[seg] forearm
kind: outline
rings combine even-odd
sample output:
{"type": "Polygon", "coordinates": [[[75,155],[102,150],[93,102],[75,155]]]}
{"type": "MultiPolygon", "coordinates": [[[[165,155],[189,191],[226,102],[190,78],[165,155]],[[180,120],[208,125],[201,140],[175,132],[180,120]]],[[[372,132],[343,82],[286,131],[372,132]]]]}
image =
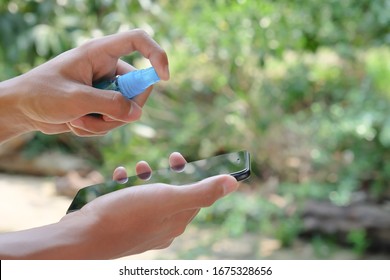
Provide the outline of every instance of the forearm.
{"type": "Polygon", "coordinates": [[[24,114],[21,105],[22,91],[23,89],[19,82],[20,76],[12,79],[0,83],[0,143],[1,143],[9,139],[27,132],[33,131],[33,128],[24,114]]]}
{"type": "Polygon", "coordinates": [[[86,231],[86,226],[82,224],[79,226],[70,220],[22,231],[0,234],[0,259],[86,259],[90,258],[93,254],[93,248],[89,248],[90,244],[89,240],[91,236],[91,233],[86,231]]]}

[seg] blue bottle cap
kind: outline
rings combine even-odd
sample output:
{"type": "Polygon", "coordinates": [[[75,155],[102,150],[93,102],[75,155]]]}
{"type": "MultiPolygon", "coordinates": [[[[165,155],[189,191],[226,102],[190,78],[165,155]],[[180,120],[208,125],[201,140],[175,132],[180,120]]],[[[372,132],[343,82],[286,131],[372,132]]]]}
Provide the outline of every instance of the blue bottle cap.
{"type": "Polygon", "coordinates": [[[147,88],[156,83],[160,80],[154,68],[150,66],[150,68],[132,71],[124,75],[118,77],[118,83],[119,91],[126,97],[130,99],[145,91],[147,88]]]}

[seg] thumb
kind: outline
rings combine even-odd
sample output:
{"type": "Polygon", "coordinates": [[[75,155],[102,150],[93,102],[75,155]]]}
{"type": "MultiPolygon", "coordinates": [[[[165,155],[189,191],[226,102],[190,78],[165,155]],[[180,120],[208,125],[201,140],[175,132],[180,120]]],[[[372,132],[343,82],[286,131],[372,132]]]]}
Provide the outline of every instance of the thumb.
{"type": "Polygon", "coordinates": [[[232,176],[228,175],[219,175],[217,176],[211,177],[190,185],[182,186],[177,186],[178,197],[174,200],[179,204],[177,208],[186,209],[190,209],[206,207],[210,206],[217,200],[225,196],[234,191],[238,189],[238,183],[236,179],[232,176]]]}
{"type": "Polygon", "coordinates": [[[126,98],[119,92],[108,90],[96,89],[89,86],[85,86],[88,88],[85,93],[81,96],[77,103],[81,106],[76,106],[82,110],[81,115],[96,113],[106,116],[105,118],[118,121],[125,122],[129,122],[134,121],[139,119],[142,113],[142,108],[135,102],[126,98]]]}

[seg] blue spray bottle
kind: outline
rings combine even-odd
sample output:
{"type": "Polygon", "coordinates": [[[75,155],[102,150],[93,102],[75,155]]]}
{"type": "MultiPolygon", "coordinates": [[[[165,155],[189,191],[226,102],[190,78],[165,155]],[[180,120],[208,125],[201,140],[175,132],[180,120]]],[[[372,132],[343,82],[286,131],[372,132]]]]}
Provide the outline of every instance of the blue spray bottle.
{"type": "Polygon", "coordinates": [[[97,82],[92,85],[96,88],[108,90],[113,90],[121,92],[126,98],[131,99],[143,92],[152,85],[156,83],[160,80],[154,68],[150,66],[150,68],[132,71],[120,76],[116,76],[114,79],[103,81],[97,82]]]}
{"type": "MultiPolygon", "coordinates": [[[[129,99],[133,98],[145,91],[148,87],[156,83],[160,80],[154,68],[150,66],[150,68],[132,71],[127,73],[123,75],[119,75],[114,78],[110,80],[106,80],[100,81],[93,83],[93,87],[106,90],[112,90],[120,92],[124,96],[129,99]]],[[[101,114],[95,113],[90,113],[89,116],[97,117],[101,117],[101,114]]]]}

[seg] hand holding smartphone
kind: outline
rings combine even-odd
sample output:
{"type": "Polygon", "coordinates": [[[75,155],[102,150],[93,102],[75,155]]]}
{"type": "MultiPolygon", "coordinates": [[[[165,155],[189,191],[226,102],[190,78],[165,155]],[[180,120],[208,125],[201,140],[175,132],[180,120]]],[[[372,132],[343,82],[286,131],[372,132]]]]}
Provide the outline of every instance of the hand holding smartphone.
{"type": "Polygon", "coordinates": [[[162,169],[146,174],[141,174],[127,178],[123,184],[116,181],[109,181],[100,184],[89,186],[79,190],[67,211],[67,213],[79,210],[86,204],[96,198],[114,191],[138,185],[158,183],[163,183],[175,185],[180,185],[193,183],[204,179],[210,177],[223,174],[229,174],[237,179],[237,181],[242,181],[250,176],[250,154],[246,151],[240,151],[216,156],[210,158],[187,163],[183,166],[171,168],[162,169]]]}

